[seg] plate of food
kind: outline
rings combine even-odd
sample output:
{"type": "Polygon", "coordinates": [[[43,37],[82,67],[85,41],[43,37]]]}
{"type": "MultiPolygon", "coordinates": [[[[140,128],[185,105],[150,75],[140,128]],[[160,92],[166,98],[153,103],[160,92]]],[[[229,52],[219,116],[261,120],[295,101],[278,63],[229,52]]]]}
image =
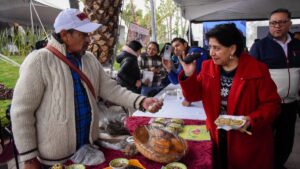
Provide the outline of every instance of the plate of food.
{"type": "Polygon", "coordinates": [[[233,129],[238,129],[240,128],[245,124],[246,120],[245,121],[244,116],[239,116],[225,115],[221,115],[215,120],[215,124],[219,127],[217,128],[221,128],[227,130],[227,131],[233,129]]]}

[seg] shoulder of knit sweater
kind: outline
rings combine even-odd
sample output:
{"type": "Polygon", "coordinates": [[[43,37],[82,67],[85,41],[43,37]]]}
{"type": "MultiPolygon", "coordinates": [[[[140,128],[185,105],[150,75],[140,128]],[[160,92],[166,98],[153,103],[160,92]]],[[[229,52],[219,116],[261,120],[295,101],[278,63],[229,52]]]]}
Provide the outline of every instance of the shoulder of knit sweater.
{"type": "Polygon", "coordinates": [[[85,55],[83,56],[82,57],[87,60],[89,60],[90,65],[92,63],[96,64],[94,65],[99,68],[99,67],[103,67],[102,66],[99,62],[95,55],[89,51],[86,51],[85,55]]]}
{"type": "Polygon", "coordinates": [[[82,57],[86,57],[86,59],[90,59],[93,60],[98,61],[96,57],[95,58],[94,54],[89,51],[86,51],[85,55],[82,57]]]}
{"type": "Polygon", "coordinates": [[[35,50],[33,51],[27,55],[22,64],[21,63],[21,68],[25,66],[31,66],[31,65],[36,67],[36,63],[38,65],[41,65],[37,62],[40,62],[43,58],[44,60],[45,55],[46,57],[47,55],[46,51],[39,50],[35,50]]]}

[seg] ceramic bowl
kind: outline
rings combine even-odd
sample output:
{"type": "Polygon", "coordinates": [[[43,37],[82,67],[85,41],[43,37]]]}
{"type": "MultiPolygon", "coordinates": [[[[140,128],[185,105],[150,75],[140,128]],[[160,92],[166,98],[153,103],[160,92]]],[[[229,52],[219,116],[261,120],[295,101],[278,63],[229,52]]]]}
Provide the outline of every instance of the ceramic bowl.
{"type": "Polygon", "coordinates": [[[73,164],[71,165],[66,167],[66,169],[85,169],[85,166],[81,164],[73,164]]]}
{"type": "Polygon", "coordinates": [[[187,169],[187,166],[185,164],[178,162],[171,162],[173,163],[169,163],[165,168],[166,169],[187,169]]]}
{"type": "Polygon", "coordinates": [[[129,162],[128,159],[124,158],[115,158],[117,159],[112,159],[114,160],[110,161],[109,166],[113,169],[124,169],[128,166],[129,162]]]}

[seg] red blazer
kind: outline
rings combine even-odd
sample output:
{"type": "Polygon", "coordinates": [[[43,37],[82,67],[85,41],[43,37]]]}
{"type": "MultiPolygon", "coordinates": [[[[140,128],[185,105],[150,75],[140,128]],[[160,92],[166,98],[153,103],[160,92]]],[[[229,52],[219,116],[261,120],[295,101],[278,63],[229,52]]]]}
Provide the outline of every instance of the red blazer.
{"type": "MultiPolygon", "coordinates": [[[[251,120],[251,131],[253,135],[251,136],[236,130],[232,130],[228,132],[228,169],[273,169],[273,146],[272,123],[279,114],[280,110],[280,98],[277,93],[277,89],[275,84],[271,78],[267,66],[244,53],[240,57],[238,66],[232,84],[228,98],[227,113],[229,115],[239,115],[250,116],[251,120]]],[[[181,82],[181,79],[183,72],[180,72],[179,79],[185,98],[190,102],[202,100],[204,108],[207,118],[206,122],[207,128],[210,132],[214,143],[218,146],[218,131],[214,122],[220,113],[221,100],[220,89],[220,67],[214,64],[212,60],[208,60],[203,63],[201,72],[197,75],[195,74],[181,82]]]]}

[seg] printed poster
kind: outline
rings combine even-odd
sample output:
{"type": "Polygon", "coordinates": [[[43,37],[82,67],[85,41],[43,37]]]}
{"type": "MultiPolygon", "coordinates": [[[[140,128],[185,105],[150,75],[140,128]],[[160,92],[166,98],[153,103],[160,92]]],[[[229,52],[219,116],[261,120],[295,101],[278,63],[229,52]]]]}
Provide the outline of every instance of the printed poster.
{"type": "Polygon", "coordinates": [[[140,42],[144,47],[146,47],[150,40],[149,30],[145,28],[141,27],[141,26],[134,23],[131,23],[129,26],[127,37],[127,42],[134,40],[136,40],[140,42]]]}

